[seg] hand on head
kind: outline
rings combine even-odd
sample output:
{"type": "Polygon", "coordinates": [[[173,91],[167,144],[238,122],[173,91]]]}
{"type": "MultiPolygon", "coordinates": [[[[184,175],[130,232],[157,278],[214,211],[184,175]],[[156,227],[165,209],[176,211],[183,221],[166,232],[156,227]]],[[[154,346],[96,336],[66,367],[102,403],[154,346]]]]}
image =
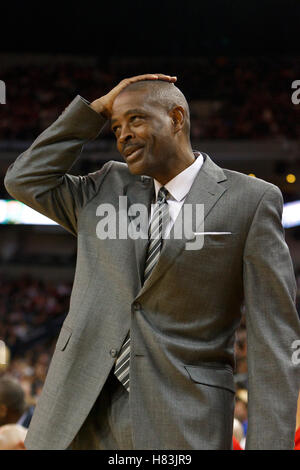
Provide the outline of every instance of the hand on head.
{"type": "Polygon", "coordinates": [[[155,74],[145,74],[132,77],[124,79],[115,87],[107,94],[96,100],[92,102],[90,106],[97,112],[102,114],[109,119],[111,115],[112,106],[115,99],[121,91],[129,85],[136,82],[144,80],[161,80],[166,81],[172,83],[176,82],[177,78],[178,77],[166,75],[159,73],[155,74]]]}

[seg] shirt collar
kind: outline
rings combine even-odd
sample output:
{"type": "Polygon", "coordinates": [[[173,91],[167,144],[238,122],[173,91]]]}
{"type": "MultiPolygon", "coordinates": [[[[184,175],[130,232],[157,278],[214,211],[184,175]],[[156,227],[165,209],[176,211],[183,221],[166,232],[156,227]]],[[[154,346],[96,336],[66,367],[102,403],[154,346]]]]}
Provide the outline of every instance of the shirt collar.
{"type": "MultiPolygon", "coordinates": [[[[170,198],[179,202],[184,199],[190,190],[193,183],[203,163],[203,155],[199,152],[194,152],[195,158],[196,156],[195,162],[177,175],[171,180],[163,186],[170,192],[170,198]]],[[[156,200],[157,198],[158,192],[162,185],[158,181],[154,179],[155,190],[156,200]]]]}

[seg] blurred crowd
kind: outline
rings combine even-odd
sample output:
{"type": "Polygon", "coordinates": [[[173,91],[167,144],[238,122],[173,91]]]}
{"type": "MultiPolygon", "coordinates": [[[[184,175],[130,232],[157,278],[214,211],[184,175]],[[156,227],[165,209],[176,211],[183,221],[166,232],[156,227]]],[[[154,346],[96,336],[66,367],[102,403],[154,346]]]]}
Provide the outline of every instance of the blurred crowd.
{"type": "Polygon", "coordinates": [[[55,342],[62,323],[68,311],[69,300],[71,289],[71,285],[62,282],[55,284],[48,282],[34,280],[26,275],[16,280],[10,280],[0,279],[0,337],[7,347],[8,360],[5,371],[17,379],[23,388],[26,395],[26,402],[33,405],[41,392],[48,368],[54,349],[55,342]]]}
{"type": "MultiPolygon", "coordinates": [[[[178,77],[178,84],[190,102],[192,122],[192,139],[236,139],[284,137],[294,139],[300,138],[300,106],[293,105],[291,101],[292,90],[291,83],[300,77],[300,59],[285,57],[275,58],[249,58],[207,57],[197,60],[170,61],[166,58],[162,71],[178,77]]],[[[120,59],[105,64],[83,65],[79,63],[48,63],[42,66],[31,64],[6,67],[2,73],[0,79],[5,81],[7,90],[7,106],[1,106],[0,133],[0,140],[26,140],[30,141],[52,123],[77,94],[91,101],[106,93],[123,78],[148,71],[149,67],[162,68],[159,63],[145,64],[140,60],[127,62],[120,59]]],[[[103,131],[102,138],[113,139],[109,128],[103,131]]]]}
{"type": "Polygon", "coordinates": [[[52,284],[54,283],[34,280],[29,277],[24,276],[16,280],[12,280],[0,279],[0,336],[5,342],[9,348],[13,357],[19,353],[23,355],[25,351],[35,345],[38,340],[46,338],[50,335],[55,335],[58,328],[62,322],[68,310],[69,299],[71,290],[71,286],[64,283],[52,284]],[[54,326],[57,326],[56,331],[54,326]]]}
{"type": "MultiPolygon", "coordinates": [[[[18,437],[25,436],[24,431],[28,428],[35,406],[41,393],[61,325],[67,314],[71,290],[71,284],[63,282],[48,282],[37,280],[27,276],[23,276],[16,280],[0,279],[0,338],[5,342],[5,351],[0,351],[0,451],[1,447],[1,440],[12,439],[16,449],[23,449],[18,437]],[[18,426],[14,427],[7,426],[13,424],[18,426]],[[3,414],[3,406],[7,412],[3,414]]],[[[236,337],[235,349],[236,361],[235,377],[236,389],[236,397],[233,442],[234,449],[239,450],[245,447],[248,417],[247,412],[248,405],[247,358],[247,336],[245,316],[243,315],[236,337]]]]}
{"type": "Polygon", "coordinates": [[[60,282],[55,283],[32,279],[28,276],[23,276],[15,280],[0,279],[0,337],[2,341],[0,345],[0,449],[19,450],[24,448],[23,442],[37,401],[41,393],[56,342],[59,331],[68,311],[71,288],[71,284],[60,282]]]}

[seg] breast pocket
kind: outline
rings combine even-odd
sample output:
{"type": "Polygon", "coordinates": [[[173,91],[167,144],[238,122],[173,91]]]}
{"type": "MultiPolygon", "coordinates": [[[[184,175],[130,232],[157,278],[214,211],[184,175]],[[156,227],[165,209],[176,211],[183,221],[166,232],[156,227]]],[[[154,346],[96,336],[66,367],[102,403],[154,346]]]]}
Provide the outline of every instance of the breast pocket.
{"type": "Polygon", "coordinates": [[[190,236],[188,241],[185,246],[186,251],[197,251],[206,250],[210,248],[215,248],[230,247],[235,245],[238,241],[238,234],[230,232],[219,232],[215,233],[206,231],[208,232],[194,232],[192,236],[190,236]]]}
{"type": "Polygon", "coordinates": [[[223,247],[230,246],[236,242],[238,233],[233,233],[229,232],[227,233],[211,233],[205,234],[203,235],[204,239],[204,241],[203,248],[214,247],[223,247]]]}

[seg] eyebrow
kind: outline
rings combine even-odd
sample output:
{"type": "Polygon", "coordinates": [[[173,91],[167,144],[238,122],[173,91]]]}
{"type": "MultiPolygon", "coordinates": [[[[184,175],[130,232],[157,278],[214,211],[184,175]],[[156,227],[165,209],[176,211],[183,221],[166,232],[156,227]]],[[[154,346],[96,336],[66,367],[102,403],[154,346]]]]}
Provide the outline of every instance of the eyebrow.
{"type": "MultiPolygon", "coordinates": [[[[131,109],[127,111],[126,111],[124,115],[127,116],[130,114],[138,113],[139,114],[145,114],[145,111],[141,109],[137,108],[133,108],[135,109],[131,109]]],[[[112,119],[111,122],[111,126],[118,120],[116,119],[112,119]]]]}

